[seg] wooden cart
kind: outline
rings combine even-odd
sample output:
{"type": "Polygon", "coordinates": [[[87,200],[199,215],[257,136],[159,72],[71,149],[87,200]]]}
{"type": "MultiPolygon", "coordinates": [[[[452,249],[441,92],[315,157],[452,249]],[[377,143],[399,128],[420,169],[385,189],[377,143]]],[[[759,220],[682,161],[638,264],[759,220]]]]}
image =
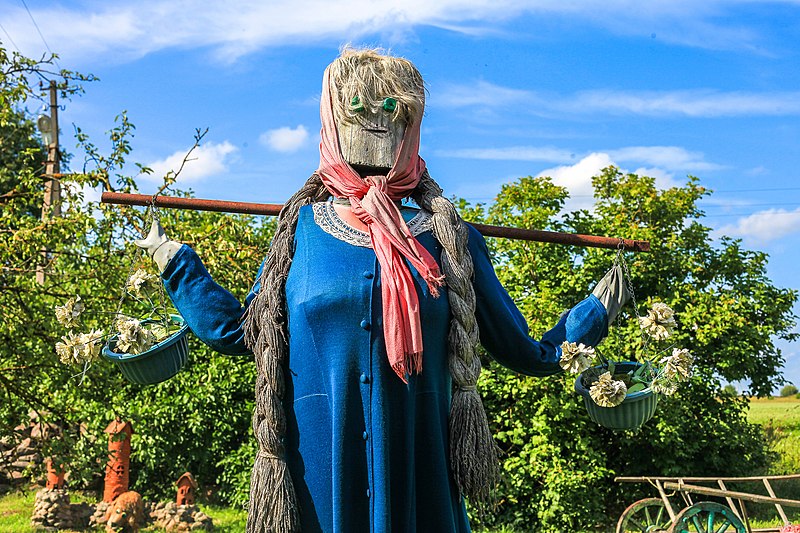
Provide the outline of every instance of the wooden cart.
{"type": "Polygon", "coordinates": [[[621,515],[615,533],[657,533],[723,533],[727,532],[746,533],[780,531],[781,527],[761,529],[752,529],[744,502],[773,504],[785,526],[789,521],[783,507],[800,507],[800,501],[777,497],[772,485],[775,481],[800,479],[800,473],[795,475],[717,478],[705,477],[616,477],[617,482],[649,483],[657,490],[659,497],[642,499],[629,506],[621,515]],[[726,483],[752,482],[762,484],[768,495],[727,490],[726,483]],[[712,501],[694,501],[693,495],[712,496],[726,501],[727,505],[712,501]],[[676,506],[676,500],[680,500],[682,504],[676,506]]]}

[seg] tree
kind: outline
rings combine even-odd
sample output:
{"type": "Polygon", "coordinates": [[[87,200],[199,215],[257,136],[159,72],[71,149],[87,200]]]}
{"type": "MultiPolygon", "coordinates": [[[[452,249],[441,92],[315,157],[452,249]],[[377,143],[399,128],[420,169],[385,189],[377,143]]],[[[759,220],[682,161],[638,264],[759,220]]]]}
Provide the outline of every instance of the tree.
{"type": "Polygon", "coordinates": [[[780,397],[786,397],[793,396],[798,394],[798,390],[796,386],[792,384],[786,384],[780,391],[780,397]]]}
{"type": "Polygon", "coordinates": [[[728,384],[723,387],[723,393],[730,396],[737,396],[738,392],[735,386],[731,384],[728,384]]]}
{"type": "MultiPolygon", "coordinates": [[[[578,211],[559,216],[568,192],[545,178],[523,178],[503,188],[492,206],[462,204],[464,214],[472,220],[512,226],[618,236],[651,241],[652,253],[627,256],[640,314],[652,301],[663,301],[678,312],[680,327],[675,344],[691,349],[696,357],[695,377],[674,396],[662,399],[656,416],[638,432],[614,432],[592,424],[573,388],[574,377],[528,378],[515,375],[486,360],[487,371],[480,383],[498,442],[504,453],[505,480],[496,513],[478,518],[487,524],[513,524],[524,530],[548,531],[583,530],[604,522],[636,497],[629,485],[624,492],[613,481],[614,475],[733,475],[750,473],[766,466],[769,456],[758,427],[746,422],[747,399],[721,394],[721,381],[749,380],[751,393],[766,395],[779,381],[783,358],[773,342],[774,338],[794,339],[792,307],[798,295],[793,291],[774,287],[766,276],[767,255],[743,249],[740,242],[726,237],[714,243],[696,202],[709,192],[691,177],[685,186],[658,191],[651,177],[626,174],[611,166],[593,179],[596,203],[594,212],[578,211]]],[[[611,265],[615,251],[573,248],[499,239],[490,243],[499,276],[527,318],[535,338],[555,323],[560,313],[582,299],[611,265]]],[[[600,349],[613,360],[630,359],[636,349],[639,332],[632,305],[627,305],[600,349]]]]}
{"type": "MultiPolygon", "coordinates": [[[[81,369],[60,364],[53,347],[65,330],[55,319],[54,307],[79,294],[86,305],[84,328],[109,330],[128,273],[135,264],[150,264],[149,257],[144,261],[130,241],[141,236],[149,221],[141,209],[85,203],[81,190],[85,186],[135,193],[135,178],[128,175],[131,139],[135,129],[123,113],[109,132],[110,150],[102,153],[80,130],[78,138],[83,150],[82,171],[63,179],[63,216],[43,220],[29,206],[41,206],[43,197],[40,161],[24,155],[39,148],[24,103],[35,95],[29,79],[39,75],[53,77],[49,61],[35,62],[0,49],[0,96],[3,124],[14,131],[19,141],[0,160],[5,194],[0,199],[0,305],[3,310],[0,335],[0,438],[6,444],[18,437],[15,426],[28,420],[28,410],[37,411],[44,422],[56,424],[63,430],[48,440],[45,453],[66,460],[73,487],[90,486],[102,473],[106,445],[105,426],[116,417],[133,421],[132,484],[149,497],[171,497],[174,480],[189,469],[207,486],[220,485],[220,494],[230,500],[242,498],[241,473],[250,469],[252,460],[250,425],[255,371],[249,358],[231,358],[216,354],[193,338],[189,365],[176,378],[159,385],[144,388],[127,382],[109,362],[96,361],[82,377],[81,369]],[[36,271],[41,267],[46,274],[44,285],[36,282],[36,271]],[[42,250],[52,259],[42,266],[42,250]]],[[[272,227],[251,217],[177,211],[161,213],[163,223],[202,254],[216,278],[243,299],[270,239],[272,227]]],[[[77,93],[74,82],[91,78],[64,71],[59,74],[62,96],[77,93]]]]}

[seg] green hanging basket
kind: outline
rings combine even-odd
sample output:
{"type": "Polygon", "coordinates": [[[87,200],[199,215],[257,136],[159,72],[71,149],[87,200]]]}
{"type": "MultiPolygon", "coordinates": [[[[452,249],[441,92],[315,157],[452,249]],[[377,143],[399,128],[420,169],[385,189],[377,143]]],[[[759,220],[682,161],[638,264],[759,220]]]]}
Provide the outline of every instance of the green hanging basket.
{"type": "MultiPolygon", "coordinates": [[[[116,363],[121,372],[130,382],[145,385],[156,384],[166,380],[176,375],[188,360],[188,342],[186,334],[189,330],[188,325],[180,315],[170,315],[172,323],[180,326],[179,330],[144,352],[137,354],[118,353],[113,351],[117,341],[117,335],[112,336],[108,341],[102,352],[105,358],[116,363]]],[[[149,320],[142,323],[152,323],[156,321],[149,320]]]]}
{"type": "MultiPolygon", "coordinates": [[[[625,400],[619,405],[615,407],[602,407],[596,404],[589,394],[589,389],[583,383],[583,373],[575,381],[575,391],[582,396],[590,418],[599,425],[614,430],[629,430],[638,429],[652,417],[656,410],[660,394],[655,393],[649,388],[626,395],[625,400]]],[[[642,365],[637,362],[621,362],[615,364],[617,373],[625,373],[634,371],[642,365]]]]}

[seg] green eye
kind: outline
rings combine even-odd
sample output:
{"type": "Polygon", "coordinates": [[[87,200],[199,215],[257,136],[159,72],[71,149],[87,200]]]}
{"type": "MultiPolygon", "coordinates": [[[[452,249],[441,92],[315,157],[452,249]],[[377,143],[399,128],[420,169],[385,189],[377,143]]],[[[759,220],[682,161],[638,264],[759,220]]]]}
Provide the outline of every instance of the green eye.
{"type": "Polygon", "coordinates": [[[353,111],[360,112],[365,110],[364,106],[361,102],[360,98],[358,96],[354,96],[351,101],[351,108],[353,111]]]}
{"type": "Polygon", "coordinates": [[[384,99],[382,106],[384,110],[388,112],[394,112],[397,106],[397,101],[393,98],[388,97],[384,99]]]}

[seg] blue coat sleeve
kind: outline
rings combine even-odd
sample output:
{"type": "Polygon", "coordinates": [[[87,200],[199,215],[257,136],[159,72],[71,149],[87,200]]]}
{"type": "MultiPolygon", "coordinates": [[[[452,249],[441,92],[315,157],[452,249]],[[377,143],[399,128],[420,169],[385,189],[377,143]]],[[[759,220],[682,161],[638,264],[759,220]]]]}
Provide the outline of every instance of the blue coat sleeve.
{"type": "Polygon", "coordinates": [[[600,301],[593,295],[583,300],[565,314],[554,327],[543,335],[540,342],[529,337],[529,329],[526,321],[496,276],[484,238],[469,224],[470,231],[469,247],[473,260],[475,272],[474,285],[476,293],[476,315],[480,331],[481,343],[495,360],[514,371],[531,376],[545,376],[563,371],[558,363],[561,353],[560,345],[565,340],[596,346],[608,333],[608,320],[606,310],[600,301]]]}
{"type": "Polygon", "coordinates": [[[246,308],[258,292],[260,275],[263,263],[256,277],[256,282],[246,299],[244,306],[229,292],[215,282],[195,252],[188,245],[183,245],[172,258],[162,274],[162,279],[168,295],[179,312],[185,319],[193,333],[202,341],[218,352],[230,355],[243,355],[250,354],[244,343],[244,334],[241,319],[246,308]]]}

